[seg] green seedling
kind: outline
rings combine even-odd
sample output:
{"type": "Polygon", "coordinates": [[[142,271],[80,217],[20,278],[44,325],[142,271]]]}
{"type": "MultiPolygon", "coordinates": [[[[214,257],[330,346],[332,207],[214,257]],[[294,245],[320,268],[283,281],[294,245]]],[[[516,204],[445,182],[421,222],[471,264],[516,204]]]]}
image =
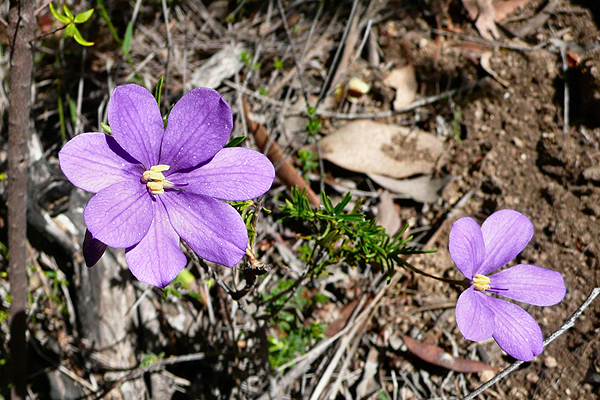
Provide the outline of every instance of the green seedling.
{"type": "Polygon", "coordinates": [[[76,42],[83,46],[91,46],[95,44],[84,39],[81,34],[76,25],[84,23],[91,17],[94,11],[93,8],[78,14],[74,15],[66,5],[63,6],[64,15],[58,12],[54,7],[52,3],[49,3],[49,7],[52,14],[56,19],[62,23],[66,24],[65,33],[68,37],[74,38],[76,42]]]}

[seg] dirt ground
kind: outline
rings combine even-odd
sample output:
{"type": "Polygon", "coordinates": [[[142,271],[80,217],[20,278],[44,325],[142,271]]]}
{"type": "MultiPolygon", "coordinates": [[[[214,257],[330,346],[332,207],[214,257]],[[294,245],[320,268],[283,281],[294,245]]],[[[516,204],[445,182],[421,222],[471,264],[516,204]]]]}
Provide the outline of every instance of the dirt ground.
{"type": "MultiPolygon", "coordinates": [[[[600,53],[596,21],[600,17],[599,10],[582,8],[582,3],[561,1],[551,27],[536,30],[535,39],[542,42],[562,30],[566,42],[587,46],[588,50],[577,49],[581,58],[576,66],[563,73],[560,53],[544,49],[524,52],[495,48],[490,64],[507,87],[494,80],[472,100],[463,100],[462,142],[453,142],[447,160],[441,170],[457,178],[444,190],[444,197],[449,203],[456,202],[459,196],[473,189],[474,193],[461,212],[479,217],[480,222],[497,209],[510,208],[521,211],[531,219],[535,227],[534,237],[520,257],[520,262],[531,263],[559,271],[563,274],[567,288],[567,296],[561,304],[544,309],[533,307],[529,310],[539,322],[546,336],[555,331],[583,302],[593,288],[600,285],[599,248],[597,239],[600,234],[599,214],[600,176],[595,174],[600,171],[599,81],[600,53]],[[570,86],[569,123],[568,131],[564,132],[564,93],[565,77],[570,86]]],[[[579,320],[573,329],[546,348],[541,356],[495,387],[496,398],[517,399],[598,399],[598,373],[600,369],[600,303],[596,301],[579,320]]],[[[447,48],[441,53],[440,62],[446,70],[465,69],[468,62],[454,51],[447,48]]],[[[452,265],[447,252],[442,250],[435,257],[423,260],[434,270],[440,271],[439,265],[452,265]]],[[[535,1],[520,12],[526,15],[543,3],[535,1]]],[[[450,227],[446,222],[441,230],[446,230],[437,247],[441,249],[450,227]]],[[[507,29],[517,29],[518,22],[506,24],[507,29]]],[[[428,56],[417,51],[424,59],[428,56]]]]}
{"type": "MultiPolygon", "coordinates": [[[[41,207],[56,219],[68,215],[79,230],[71,245],[48,243],[42,228],[31,221],[31,256],[38,271],[61,272],[65,282],[55,283],[50,297],[48,274],[31,272],[30,289],[39,305],[31,322],[33,391],[38,398],[58,398],[55,391],[67,382],[75,398],[146,398],[257,399],[292,375],[280,398],[308,398],[334,354],[324,352],[297,375],[268,365],[269,338],[283,335],[254,309],[278,282],[299,275],[301,231],[277,212],[290,190],[280,176],[262,200],[274,215],[260,217],[256,254],[271,268],[237,304],[214,280],[239,285],[231,270],[202,264],[192,254],[189,268],[196,283],[180,297],[140,285],[127,271],[121,252],[109,252],[93,270],[84,266],[77,248],[85,228],[78,212],[90,196],[74,189],[61,175],[56,156],[61,144],[57,103],[76,115],[79,82],[84,104],[76,123],[66,114],[66,136],[97,130],[113,85],[135,81],[153,88],[159,76],[166,76],[162,111],[201,80],[193,73],[227,44],[244,43],[244,56],[226,60],[235,72],[220,78],[217,87],[234,110],[235,136],[247,133],[241,97],[249,101],[252,117],[261,122],[301,170],[298,150],[308,145],[303,106],[319,97],[349,19],[352,1],[330,4],[319,12],[321,2],[183,1],[168,2],[171,24],[165,24],[160,3],[143,3],[126,58],[101,20],[83,34],[97,45],[82,56],[79,46],[52,36],[37,53],[35,122],[49,178],[31,190],[41,207]],[[144,361],[203,353],[190,363],[159,363],[154,371],[144,361]],[[300,66],[294,54],[305,47],[308,54],[302,80],[289,73],[300,66]],[[67,380],[47,358],[57,359],[71,374],[67,380]],[[75,303],[68,312],[56,305],[71,302],[75,303]],[[158,369],[165,380],[160,384],[154,382],[158,369]],[[101,318],[110,329],[96,328],[101,318]],[[288,15],[284,25],[278,12],[288,15]]],[[[393,207],[402,224],[409,223],[418,244],[438,252],[411,258],[414,265],[433,275],[461,279],[446,249],[452,221],[470,215],[480,223],[497,209],[512,208],[528,216],[536,229],[532,240],[515,262],[533,264],[561,272],[568,290],[564,301],[552,307],[528,307],[546,337],[556,331],[600,284],[600,2],[577,0],[531,0],[498,22],[499,39],[485,42],[459,0],[361,1],[352,49],[335,75],[342,87],[352,77],[361,77],[372,89],[354,103],[342,99],[331,90],[315,113],[322,125],[315,139],[322,139],[347,124],[353,113],[372,115],[376,122],[421,129],[434,134],[443,144],[443,152],[433,167],[432,178],[445,178],[439,197],[428,204],[395,195],[393,207]],[[417,102],[455,89],[453,93],[405,112],[393,112],[394,90],[383,83],[390,69],[408,65],[415,69],[417,102]],[[356,53],[367,26],[373,37],[356,53]]],[[[402,398],[461,398],[514,361],[503,353],[492,339],[478,344],[463,339],[455,324],[454,306],[461,290],[403,271],[398,284],[388,288],[373,318],[364,327],[347,360],[342,388],[334,398],[399,398],[398,381],[402,382],[402,398]],[[463,358],[476,358],[497,369],[466,375],[427,363],[405,350],[403,334],[463,358]]],[[[600,298],[587,309],[571,329],[548,346],[543,353],[479,396],[486,399],[600,400],[600,298]]],[[[308,297],[326,287],[332,302],[303,316],[306,326],[316,319],[340,331],[338,316],[379,295],[372,283],[386,280],[378,271],[337,268],[320,282],[306,282],[308,297]]],[[[321,188],[338,200],[348,187],[359,197],[365,193],[365,212],[377,215],[381,187],[365,175],[324,160],[322,174],[313,171],[304,175],[317,193],[321,188]]],[[[122,37],[134,2],[118,1],[106,8],[122,37]],[[127,13],[118,11],[127,2],[127,13]]],[[[8,338],[8,324],[2,320],[1,340],[8,338]]],[[[8,293],[7,282],[2,274],[0,289],[8,293]]],[[[255,139],[249,135],[246,145],[257,148],[255,139]]]]}

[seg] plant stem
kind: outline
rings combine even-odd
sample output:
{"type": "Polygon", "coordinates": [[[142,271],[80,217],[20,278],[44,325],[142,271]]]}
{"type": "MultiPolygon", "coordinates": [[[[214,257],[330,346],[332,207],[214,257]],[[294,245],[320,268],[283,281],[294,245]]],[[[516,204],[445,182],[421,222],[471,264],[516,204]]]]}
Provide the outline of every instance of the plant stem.
{"type": "Polygon", "coordinates": [[[8,234],[9,260],[9,279],[11,290],[10,322],[11,336],[9,345],[10,353],[10,368],[13,386],[11,392],[11,399],[26,399],[27,353],[26,331],[27,325],[27,280],[26,269],[27,247],[26,224],[28,149],[28,141],[30,125],[31,95],[31,88],[33,64],[33,53],[30,43],[34,35],[35,21],[34,12],[35,0],[22,0],[12,2],[9,14],[9,29],[12,45],[10,61],[9,83],[10,87],[9,98],[8,183],[8,234]]]}

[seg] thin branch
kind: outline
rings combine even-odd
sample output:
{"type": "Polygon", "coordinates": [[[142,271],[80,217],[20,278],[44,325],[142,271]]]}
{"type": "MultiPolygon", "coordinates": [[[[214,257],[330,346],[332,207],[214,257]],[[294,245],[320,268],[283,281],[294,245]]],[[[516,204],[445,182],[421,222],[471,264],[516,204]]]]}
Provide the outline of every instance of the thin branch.
{"type": "MultiPolygon", "coordinates": [[[[600,287],[595,287],[586,300],[561,327],[546,339],[543,343],[544,347],[545,347],[574,326],[576,321],[590,305],[600,294],[600,287]]],[[[497,375],[463,398],[462,400],[469,400],[473,399],[491,386],[511,373],[525,362],[518,360],[520,361],[516,361],[497,375]]]]}
{"type": "Polygon", "coordinates": [[[36,21],[34,16],[35,0],[23,0],[18,2],[11,2],[12,6],[9,15],[12,49],[10,57],[9,128],[8,151],[8,197],[7,201],[8,217],[9,277],[12,301],[10,308],[10,321],[11,337],[9,345],[10,351],[10,368],[13,386],[11,392],[11,399],[25,399],[27,394],[26,388],[27,366],[27,342],[26,338],[27,320],[27,300],[28,286],[26,266],[27,254],[27,225],[26,221],[28,165],[28,142],[30,127],[31,93],[33,65],[33,53],[30,42],[34,35],[36,21]]]}

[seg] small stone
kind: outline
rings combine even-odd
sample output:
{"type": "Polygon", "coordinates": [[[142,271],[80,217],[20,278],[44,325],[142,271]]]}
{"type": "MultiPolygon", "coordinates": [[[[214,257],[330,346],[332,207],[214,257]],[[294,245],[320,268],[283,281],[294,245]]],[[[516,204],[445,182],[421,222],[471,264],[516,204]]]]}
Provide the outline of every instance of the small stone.
{"type": "Polygon", "coordinates": [[[544,362],[546,367],[549,368],[555,368],[558,366],[558,362],[557,361],[554,357],[549,356],[547,357],[546,357],[544,362]]]}
{"type": "Polygon", "coordinates": [[[596,181],[600,181],[600,167],[592,167],[585,169],[583,172],[583,177],[588,180],[596,181]]]}
{"type": "Polygon", "coordinates": [[[526,375],[527,382],[528,381],[532,383],[536,383],[539,381],[539,377],[536,373],[532,372],[531,372],[526,375]]]}

